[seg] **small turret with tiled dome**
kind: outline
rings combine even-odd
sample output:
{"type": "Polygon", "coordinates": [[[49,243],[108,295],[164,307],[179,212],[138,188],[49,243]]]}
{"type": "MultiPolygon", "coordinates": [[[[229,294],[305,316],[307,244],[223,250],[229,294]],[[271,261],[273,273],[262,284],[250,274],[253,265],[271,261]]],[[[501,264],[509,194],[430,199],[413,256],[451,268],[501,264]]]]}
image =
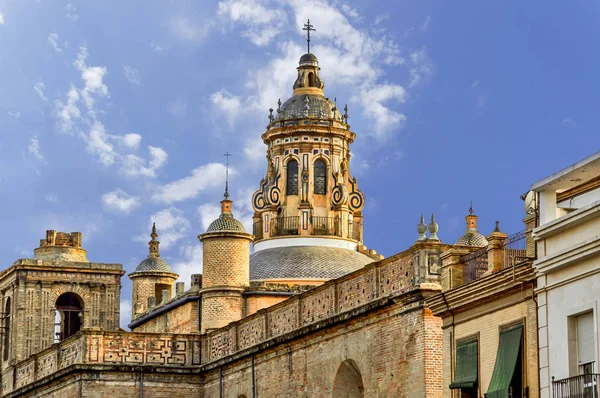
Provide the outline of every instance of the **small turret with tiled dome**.
{"type": "MultiPolygon", "coordinates": [[[[206,232],[197,236],[203,245],[203,264],[202,287],[201,329],[203,333],[226,325],[231,322],[241,319],[244,313],[244,300],[242,294],[249,285],[249,260],[250,244],[255,236],[246,232],[241,222],[234,218],[232,211],[232,202],[229,198],[228,187],[228,163],[227,161],[225,197],[221,202],[221,213],[218,218],[211,223],[206,232]]],[[[228,153],[224,155],[229,157],[228,153]]]]}
{"type": "Polygon", "coordinates": [[[151,239],[148,243],[149,249],[148,257],[140,262],[133,273],[128,275],[132,282],[132,319],[149,310],[155,305],[162,304],[172,298],[174,284],[179,275],[173,272],[170,266],[164,259],[160,257],[158,235],[155,222],[152,224],[151,239]]]}
{"type": "Polygon", "coordinates": [[[153,223],[151,235],[151,239],[148,243],[149,247],[149,254],[147,258],[140,262],[140,263],[136,268],[135,272],[150,272],[154,271],[163,272],[172,272],[171,268],[167,262],[160,257],[159,250],[159,246],[160,242],[157,240],[158,236],[155,223],[153,223]]]}
{"type": "Polygon", "coordinates": [[[488,245],[488,241],[483,235],[479,233],[477,225],[477,221],[478,217],[474,213],[472,202],[469,211],[469,215],[465,216],[466,222],[466,230],[465,234],[460,237],[456,242],[457,245],[474,246],[479,247],[483,247],[488,245]]]}

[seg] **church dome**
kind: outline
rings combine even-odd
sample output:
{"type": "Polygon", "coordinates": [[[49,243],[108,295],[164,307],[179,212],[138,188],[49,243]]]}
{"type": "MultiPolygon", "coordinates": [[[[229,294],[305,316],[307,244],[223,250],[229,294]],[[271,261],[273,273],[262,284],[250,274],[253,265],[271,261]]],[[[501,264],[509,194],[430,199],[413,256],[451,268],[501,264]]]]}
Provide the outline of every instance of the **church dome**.
{"type": "MultiPolygon", "coordinates": [[[[322,95],[314,94],[307,94],[303,95],[294,95],[282,104],[275,119],[276,120],[283,120],[309,118],[329,119],[334,117],[333,109],[336,107],[334,103],[322,95]]],[[[338,108],[335,113],[335,121],[343,122],[342,111],[341,113],[338,108]]]]}
{"type": "Polygon", "coordinates": [[[374,261],[374,259],[357,251],[337,247],[315,246],[290,246],[265,249],[254,252],[250,258],[250,280],[287,280],[310,279],[334,279],[357,270],[374,261]]]}
{"type": "Polygon", "coordinates": [[[318,60],[316,56],[314,54],[310,53],[305,53],[307,54],[302,55],[299,61],[300,64],[307,63],[318,62],[318,60]]]}
{"type": "Polygon", "coordinates": [[[135,272],[146,272],[150,271],[159,272],[172,272],[171,268],[167,262],[163,259],[159,257],[148,257],[142,261],[136,268],[135,272]]]}
{"type": "Polygon", "coordinates": [[[245,229],[241,222],[233,217],[231,213],[223,213],[215,220],[210,224],[206,232],[208,233],[213,232],[237,232],[246,233],[245,229]]]}

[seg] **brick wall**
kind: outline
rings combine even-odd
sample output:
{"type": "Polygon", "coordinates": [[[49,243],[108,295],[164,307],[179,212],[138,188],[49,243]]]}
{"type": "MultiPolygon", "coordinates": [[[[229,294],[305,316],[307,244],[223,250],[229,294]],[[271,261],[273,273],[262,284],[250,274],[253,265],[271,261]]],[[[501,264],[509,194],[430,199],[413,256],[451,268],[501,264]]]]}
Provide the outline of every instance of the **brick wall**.
{"type": "Polygon", "coordinates": [[[134,329],[135,332],[158,333],[192,333],[198,331],[198,300],[194,301],[188,302],[164,314],[158,316],[145,322],[140,326],[134,329]]]}
{"type": "Polygon", "coordinates": [[[213,237],[208,239],[203,239],[203,288],[218,286],[249,286],[249,248],[250,240],[236,237],[213,237]]]}
{"type": "MultiPolygon", "coordinates": [[[[387,307],[300,337],[290,342],[260,351],[254,355],[254,374],[256,385],[256,397],[322,397],[331,396],[338,371],[344,361],[350,360],[356,363],[363,384],[366,397],[384,396],[389,397],[441,397],[441,333],[439,329],[439,318],[435,318],[420,305],[414,305],[410,309],[401,304],[394,304],[387,307]]],[[[222,367],[223,397],[237,398],[241,394],[252,397],[252,355],[248,354],[241,359],[232,362],[222,367]]],[[[221,375],[218,368],[206,371],[204,393],[208,397],[219,397],[221,375]]],[[[254,328],[260,333],[260,324],[254,328]]],[[[223,336],[219,336],[219,340],[223,343],[223,336]]]]}

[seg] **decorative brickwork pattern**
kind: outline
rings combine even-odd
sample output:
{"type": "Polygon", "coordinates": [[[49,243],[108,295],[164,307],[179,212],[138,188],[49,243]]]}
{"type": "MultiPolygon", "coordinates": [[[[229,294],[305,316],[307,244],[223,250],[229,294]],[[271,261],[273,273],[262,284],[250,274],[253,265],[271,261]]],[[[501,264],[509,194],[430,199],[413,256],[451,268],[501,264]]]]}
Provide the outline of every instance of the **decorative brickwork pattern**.
{"type": "Polygon", "coordinates": [[[300,300],[290,300],[284,304],[286,304],[269,313],[268,322],[268,329],[271,337],[275,337],[290,332],[298,327],[299,304],[300,300]]]}
{"type": "Polygon", "coordinates": [[[266,336],[265,323],[265,318],[263,314],[258,316],[254,316],[248,320],[244,322],[239,325],[238,332],[239,340],[238,349],[244,349],[254,345],[260,342],[265,340],[266,336]]]}

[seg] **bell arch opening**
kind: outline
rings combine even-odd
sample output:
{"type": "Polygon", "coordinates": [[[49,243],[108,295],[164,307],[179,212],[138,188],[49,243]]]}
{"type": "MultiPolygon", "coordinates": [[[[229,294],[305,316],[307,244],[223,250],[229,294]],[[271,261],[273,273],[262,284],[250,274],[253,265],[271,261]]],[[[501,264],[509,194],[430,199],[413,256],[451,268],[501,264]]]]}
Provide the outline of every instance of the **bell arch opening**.
{"type": "Polygon", "coordinates": [[[308,87],[316,87],[314,73],[312,72],[311,71],[308,75],[308,87]]]}
{"type": "Polygon", "coordinates": [[[335,377],[332,398],[364,398],[364,387],[361,373],[358,366],[355,361],[348,359],[341,363],[335,377]]]}
{"type": "Polygon", "coordinates": [[[56,300],[55,325],[55,335],[54,342],[57,343],[72,336],[80,330],[83,324],[83,301],[76,293],[64,293],[56,300]]]}

